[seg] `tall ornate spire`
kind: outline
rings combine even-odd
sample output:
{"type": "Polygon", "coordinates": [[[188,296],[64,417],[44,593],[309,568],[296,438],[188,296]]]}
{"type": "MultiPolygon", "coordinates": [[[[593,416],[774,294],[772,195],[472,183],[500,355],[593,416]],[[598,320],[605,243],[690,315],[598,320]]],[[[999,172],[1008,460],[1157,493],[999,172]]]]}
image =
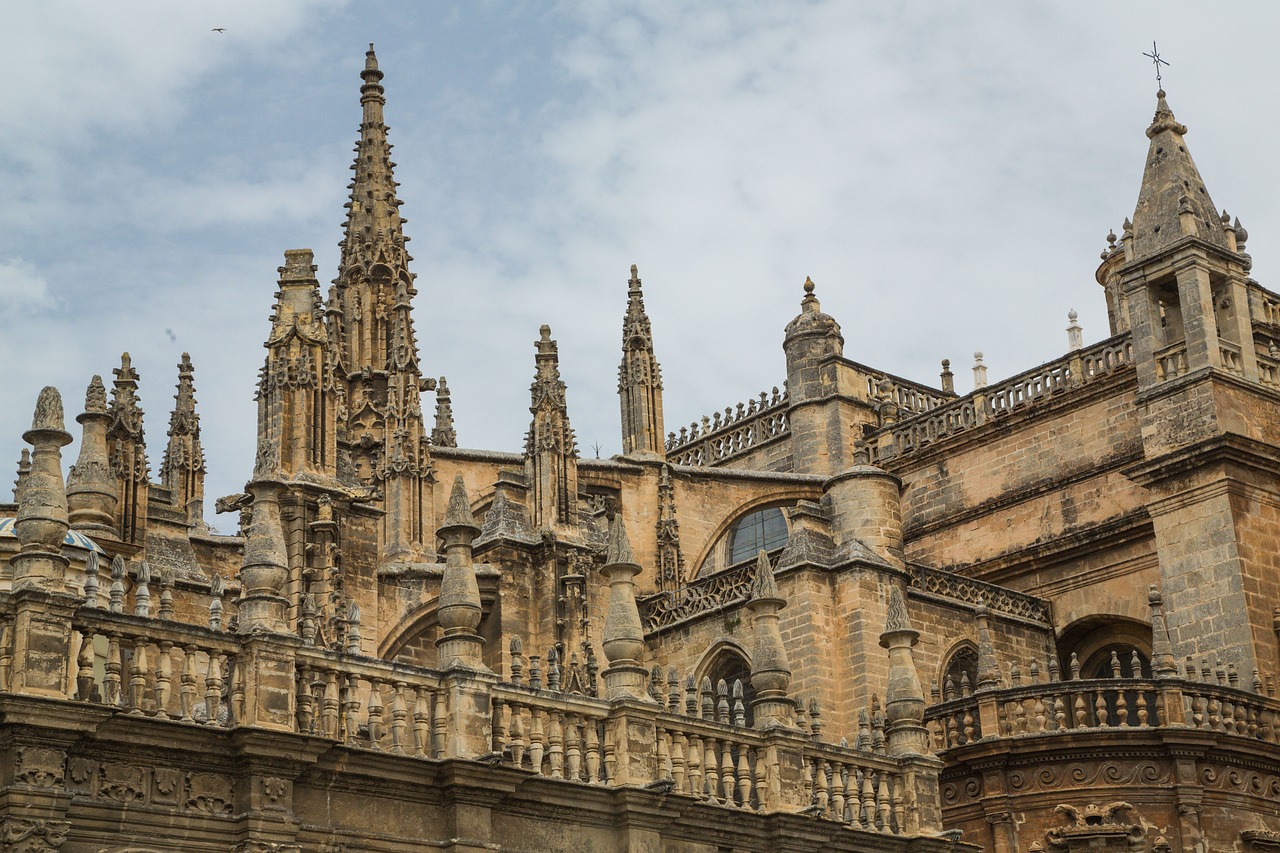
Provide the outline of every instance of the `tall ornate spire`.
{"type": "Polygon", "coordinates": [[[540,327],[540,338],[536,343],[536,373],[531,388],[531,411],[533,418],[526,440],[525,454],[528,479],[533,492],[534,526],[540,528],[571,524],[576,520],[578,451],[575,436],[569,422],[566,400],[566,387],[559,374],[557,342],[551,339],[551,328],[545,324],[540,327]]]}
{"type": "Polygon", "coordinates": [[[114,377],[112,395],[107,411],[111,418],[107,433],[107,440],[110,463],[117,482],[116,521],[121,541],[139,543],[145,539],[149,493],[149,474],[143,425],[143,412],[139,405],[137,394],[139,375],[132,366],[129,352],[121,355],[121,366],[113,371],[114,377]]]}
{"type": "Polygon", "coordinates": [[[399,302],[397,290],[402,283],[409,299],[416,293],[408,266],[411,256],[407,253],[399,208],[402,202],[398,198],[383,113],[385,102],[381,73],[371,44],[362,75],[361,100],[363,115],[355,157],[344,237],[340,244],[341,260],[336,295],[341,311],[346,349],[344,367],[351,375],[367,368],[375,372],[387,370],[389,358],[400,346],[412,350],[416,362],[416,347],[410,326],[399,330],[405,339],[397,340],[393,334],[394,306],[399,302]]]}
{"type": "Polygon", "coordinates": [[[112,419],[107,410],[105,389],[101,377],[95,374],[86,392],[85,411],[75,419],[82,425],[82,436],[78,460],[69,473],[67,480],[67,490],[71,527],[96,534],[115,536],[114,513],[118,499],[116,478],[112,474],[108,451],[107,430],[112,419]]]}
{"type": "Polygon", "coordinates": [[[1187,236],[1193,236],[1224,250],[1229,249],[1226,231],[1184,140],[1188,128],[1177,121],[1166,100],[1164,91],[1160,89],[1153,121],[1146,132],[1150,142],[1140,193],[1133,218],[1132,241],[1126,241],[1129,261],[1151,257],[1187,236]]]}
{"type": "Polygon", "coordinates": [[[619,370],[618,390],[621,404],[623,454],[651,455],[665,458],[661,370],[654,353],[650,322],[644,307],[641,283],[636,265],[632,265],[628,293],[628,307],[624,318],[622,341],[623,355],[619,370]]]}
{"type": "Polygon", "coordinates": [[[162,480],[170,492],[174,506],[186,512],[188,524],[196,525],[202,523],[205,466],[200,437],[200,422],[196,407],[194,384],[194,371],[189,354],[184,352],[178,367],[178,381],[174,408],[171,414],[168,435],[169,439],[162,466],[162,480]]]}

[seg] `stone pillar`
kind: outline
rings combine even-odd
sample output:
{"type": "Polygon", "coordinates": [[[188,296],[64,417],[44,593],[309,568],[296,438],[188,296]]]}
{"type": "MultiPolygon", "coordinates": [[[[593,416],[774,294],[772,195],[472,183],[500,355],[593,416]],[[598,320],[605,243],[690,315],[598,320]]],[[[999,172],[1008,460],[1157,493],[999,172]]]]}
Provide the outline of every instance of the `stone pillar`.
{"type": "Polygon", "coordinates": [[[622,514],[619,510],[611,520],[606,561],[601,571],[610,587],[610,598],[602,639],[602,645],[608,664],[603,673],[606,700],[631,699],[646,703],[654,702],[647,692],[647,671],[639,662],[645,650],[642,625],[635,596],[635,578],[642,570],[633,555],[623,523],[622,514]]]}
{"type": "Polygon", "coordinates": [[[998,704],[993,694],[1001,688],[1001,674],[995,653],[988,625],[988,608],[980,602],[975,612],[979,638],[977,673],[977,682],[975,686],[975,695],[978,699],[979,721],[982,738],[999,737],[998,704]]]}
{"type": "Polygon", "coordinates": [[[845,443],[838,417],[832,417],[839,402],[831,400],[837,389],[831,374],[824,374],[823,365],[828,359],[842,355],[844,342],[838,322],[823,312],[814,292],[815,284],[806,277],[800,313],[786,326],[784,338],[789,406],[787,414],[792,440],[794,465],[797,472],[827,474],[844,466],[845,443]]]}
{"type": "Polygon", "coordinates": [[[752,625],[754,642],[750,680],[757,693],[752,705],[755,728],[793,727],[794,703],[787,697],[792,675],[779,628],[779,612],[787,603],[779,594],[772,569],[765,551],[761,550],[758,556],[755,579],[747,606],[753,617],[752,625]]]}
{"type": "Polygon", "coordinates": [[[830,510],[831,530],[841,555],[848,554],[855,541],[867,546],[888,563],[898,566],[902,563],[903,542],[900,498],[901,482],[896,476],[872,465],[857,465],[833,477],[824,484],[824,491],[830,510]]]}
{"type": "Polygon", "coordinates": [[[443,525],[437,532],[444,543],[446,558],[439,599],[438,620],[444,633],[437,642],[441,670],[457,667],[484,669],[482,654],[484,641],[476,631],[482,617],[481,601],[472,558],[472,543],[481,531],[474,521],[462,476],[458,474],[454,483],[443,525]]]}
{"type": "Polygon", "coordinates": [[[1202,256],[1191,254],[1178,259],[1174,264],[1186,343],[1187,368],[1189,372],[1207,366],[1221,369],[1222,363],[1209,272],[1202,256]]]}

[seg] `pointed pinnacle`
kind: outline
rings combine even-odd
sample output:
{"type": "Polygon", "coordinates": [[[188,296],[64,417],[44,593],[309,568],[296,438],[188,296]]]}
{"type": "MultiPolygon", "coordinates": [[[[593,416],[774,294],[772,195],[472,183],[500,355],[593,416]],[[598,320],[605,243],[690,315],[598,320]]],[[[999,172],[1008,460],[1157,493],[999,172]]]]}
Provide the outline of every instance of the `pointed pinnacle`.
{"type": "Polygon", "coordinates": [[[902,594],[897,586],[892,586],[890,591],[884,633],[907,631],[913,630],[909,620],[907,609],[902,594]]]}
{"type": "Polygon", "coordinates": [[[85,412],[89,414],[103,414],[107,411],[105,387],[101,376],[94,374],[86,391],[85,412]]]}
{"type": "MultiPolygon", "coordinates": [[[[30,432],[50,432],[65,433],[65,427],[63,409],[61,397],[57,387],[47,386],[40,391],[34,412],[32,426],[30,432]]],[[[68,433],[67,440],[71,438],[68,433]]]]}
{"type": "Polygon", "coordinates": [[[772,566],[764,549],[760,549],[757,559],[756,568],[751,591],[751,600],[755,601],[772,599],[781,600],[777,587],[772,566]]]}
{"type": "Polygon", "coordinates": [[[613,565],[624,564],[635,565],[636,563],[622,519],[621,512],[616,512],[610,523],[608,544],[606,560],[606,565],[613,565]]]}
{"type": "Polygon", "coordinates": [[[470,505],[465,484],[462,475],[457,475],[453,484],[442,528],[464,527],[478,529],[470,505]]]}

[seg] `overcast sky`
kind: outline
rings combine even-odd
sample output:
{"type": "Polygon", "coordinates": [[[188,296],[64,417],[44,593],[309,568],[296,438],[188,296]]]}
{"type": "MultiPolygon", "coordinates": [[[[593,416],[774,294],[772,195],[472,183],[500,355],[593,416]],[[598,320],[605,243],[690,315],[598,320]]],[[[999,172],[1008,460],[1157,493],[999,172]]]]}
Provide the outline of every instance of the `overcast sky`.
{"type": "Polygon", "coordinates": [[[848,357],[936,385],[939,359],[952,358],[960,392],[971,389],[972,351],[983,350],[994,381],[1064,353],[1067,309],[1078,309],[1087,342],[1107,337],[1104,297],[1093,276],[1107,233],[1134,210],[1155,96],[1151,40],[1170,62],[1164,84],[1213,199],[1248,226],[1257,279],[1274,289],[1279,187],[1273,59],[1280,3],[980,3],[346,2],[331,0],[49,1],[8,6],[0,32],[0,356],[8,376],[0,416],[0,461],[13,470],[40,386],[61,388],[72,434],[90,376],[110,377],[125,349],[138,367],[153,477],[159,473],[180,353],[192,353],[208,468],[207,501],[241,489],[254,462],[254,384],[283,250],[313,247],[325,286],[335,273],[365,48],[373,40],[386,78],[386,112],[418,281],[415,315],[425,372],[449,377],[461,446],[519,451],[526,426],[538,324],[552,325],[583,455],[620,449],[616,375],[629,264],[638,263],[664,375],[668,430],[783,382],[781,335],[811,275],[824,308],[843,325],[848,357]]]}

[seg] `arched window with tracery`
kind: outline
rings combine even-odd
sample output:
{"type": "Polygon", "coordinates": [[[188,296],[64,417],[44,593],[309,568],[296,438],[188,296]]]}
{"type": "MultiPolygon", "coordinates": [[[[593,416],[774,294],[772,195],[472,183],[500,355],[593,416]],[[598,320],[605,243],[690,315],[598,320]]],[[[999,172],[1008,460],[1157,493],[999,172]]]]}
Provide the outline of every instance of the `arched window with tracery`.
{"type": "Polygon", "coordinates": [[[970,691],[976,686],[978,661],[978,652],[976,646],[966,641],[951,653],[943,670],[942,688],[944,701],[959,697],[966,691],[970,691]]]}
{"type": "Polygon", "coordinates": [[[735,681],[741,681],[743,688],[743,702],[747,726],[753,725],[752,703],[756,697],[756,692],[750,682],[750,665],[746,658],[734,648],[726,647],[717,652],[705,670],[705,677],[710,680],[713,691],[717,690],[719,683],[723,680],[730,692],[731,712],[732,710],[732,691],[735,681]]]}

